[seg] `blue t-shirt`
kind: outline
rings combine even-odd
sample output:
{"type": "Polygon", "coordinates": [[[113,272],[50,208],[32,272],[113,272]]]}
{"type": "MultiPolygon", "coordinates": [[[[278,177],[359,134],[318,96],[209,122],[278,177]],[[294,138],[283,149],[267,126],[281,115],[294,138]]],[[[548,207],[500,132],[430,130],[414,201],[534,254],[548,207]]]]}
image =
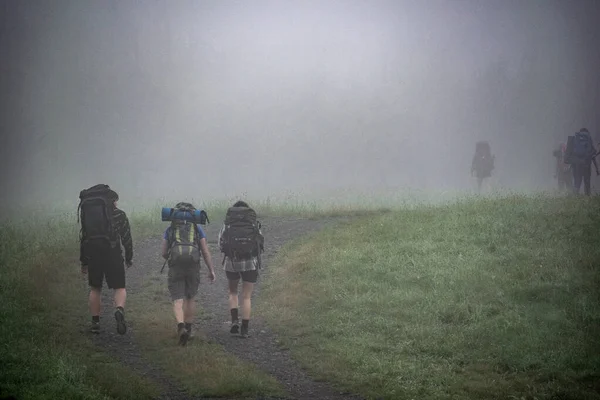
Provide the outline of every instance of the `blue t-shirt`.
{"type": "MultiPolygon", "coordinates": [[[[200,240],[207,237],[206,236],[205,233],[199,225],[196,225],[197,229],[198,236],[198,240],[200,240]]],[[[165,231],[163,235],[163,239],[168,240],[171,229],[171,226],[169,226],[165,231]]]]}

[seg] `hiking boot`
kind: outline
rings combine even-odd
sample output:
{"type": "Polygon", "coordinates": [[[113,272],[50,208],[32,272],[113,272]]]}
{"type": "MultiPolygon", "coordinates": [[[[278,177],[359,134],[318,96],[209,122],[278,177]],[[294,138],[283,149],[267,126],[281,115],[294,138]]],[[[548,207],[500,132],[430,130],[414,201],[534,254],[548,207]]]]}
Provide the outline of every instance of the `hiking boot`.
{"type": "Polygon", "coordinates": [[[230,332],[231,334],[235,334],[239,333],[240,326],[239,321],[240,320],[235,320],[237,321],[233,321],[231,325],[230,332]]]}
{"type": "Polygon", "coordinates": [[[90,328],[90,332],[94,334],[99,334],[100,332],[100,323],[98,322],[92,321],[91,327],[90,328]]]}
{"type": "Polygon", "coordinates": [[[187,342],[189,338],[190,332],[184,327],[182,327],[178,328],[179,345],[182,346],[186,346],[187,342]]]}
{"type": "Polygon", "coordinates": [[[242,326],[240,334],[241,339],[242,338],[248,338],[250,336],[247,327],[242,326]]]}
{"type": "Polygon", "coordinates": [[[118,308],[115,312],[115,319],[117,323],[117,332],[122,335],[126,333],[127,328],[125,322],[124,314],[122,310],[118,308]]]}

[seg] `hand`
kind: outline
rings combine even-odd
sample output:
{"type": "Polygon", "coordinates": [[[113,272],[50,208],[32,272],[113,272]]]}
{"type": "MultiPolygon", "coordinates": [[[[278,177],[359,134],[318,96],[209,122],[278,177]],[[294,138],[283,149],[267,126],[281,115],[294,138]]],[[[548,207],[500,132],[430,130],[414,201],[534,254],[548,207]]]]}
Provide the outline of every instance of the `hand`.
{"type": "Polygon", "coordinates": [[[88,266],[82,264],[81,267],[81,273],[85,275],[86,274],[88,273],[88,266]]]}
{"type": "Polygon", "coordinates": [[[215,282],[216,277],[214,271],[214,269],[210,269],[209,272],[209,279],[211,283],[211,284],[215,282]]]}
{"type": "Polygon", "coordinates": [[[128,260],[130,261],[126,261],[126,265],[128,269],[129,268],[133,265],[132,260],[128,260]]]}

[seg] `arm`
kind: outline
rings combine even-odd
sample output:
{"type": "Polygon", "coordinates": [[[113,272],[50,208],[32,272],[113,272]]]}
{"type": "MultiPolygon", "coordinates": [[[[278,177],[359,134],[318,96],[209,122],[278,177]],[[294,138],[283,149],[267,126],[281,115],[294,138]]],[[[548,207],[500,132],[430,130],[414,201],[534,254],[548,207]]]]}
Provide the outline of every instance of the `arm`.
{"type": "Polygon", "coordinates": [[[209,270],[214,273],[214,267],[212,261],[212,257],[209,249],[207,243],[206,238],[203,238],[199,240],[199,245],[201,252],[203,258],[209,270]]]}
{"type": "Polygon", "coordinates": [[[80,245],[80,262],[82,266],[84,266],[88,265],[88,259],[85,253],[85,248],[83,244],[83,242],[81,242],[80,245]]]}
{"type": "Polygon", "coordinates": [[[202,255],[203,258],[209,270],[209,275],[211,282],[214,282],[215,278],[215,273],[211,255],[210,251],[208,247],[206,238],[204,237],[199,240],[199,245],[202,255]]]}
{"type": "Polygon", "coordinates": [[[165,260],[168,259],[168,240],[167,240],[163,238],[162,240],[161,247],[161,255],[165,260]]]}
{"type": "Polygon", "coordinates": [[[88,266],[89,262],[87,255],[85,253],[85,246],[83,245],[83,241],[81,241],[80,246],[80,255],[81,273],[86,274],[88,270],[88,266]]]}
{"type": "Polygon", "coordinates": [[[127,264],[131,264],[133,256],[133,250],[132,239],[129,220],[124,212],[118,209],[115,215],[115,220],[117,231],[121,239],[121,243],[125,249],[125,260],[127,264]]]}

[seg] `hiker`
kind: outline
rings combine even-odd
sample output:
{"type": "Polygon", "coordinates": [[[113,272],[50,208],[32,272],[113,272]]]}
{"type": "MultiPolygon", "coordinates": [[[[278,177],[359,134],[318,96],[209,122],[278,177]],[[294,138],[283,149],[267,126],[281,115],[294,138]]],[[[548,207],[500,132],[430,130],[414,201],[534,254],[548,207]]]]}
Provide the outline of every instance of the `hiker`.
{"type": "Polygon", "coordinates": [[[475,153],[473,157],[471,169],[471,177],[475,172],[477,179],[477,184],[478,190],[480,193],[482,184],[484,179],[491,177],[491,173],[494,168],[494,157],[491,153],[490,147],[488,141],[480,141],[476,143],[476,149],[475,153]]]}
{"type": "Polygon", "coordinates": [[[258,278],[258,271],[261,267],[261,254],[264,250],[264,238],[261,231],[261,226],[253,209],[245,201],[239,201],[227,210],[224,223],[218,237],[220,251],[224,254],[223,263],[228,281],[229,291],[229,306],[231,318],[230,334],[239,334],[244,338],[249,338],[249,324],[251,312],[251,298],[253,290],[258,278]],[[242,318],[240,330],[239,314],[238,287],[240,279],[242,280],[242,288],[241,292],[242,302],[242,318]]]}
{"type": "Polygon", "coordinates": [[[192,327],[195,311],[195,296],[197,295],[200,281],[201,255],[208,268],[210,283],[215,282],[215,274],[211,254],[208,247],[205,233],[193,217],[196,213],[196,209],[192,204],[180,202],[173,209],[174,215],[171,221],[171,225],[164,231],[162,243],[162,256],[169,267],[168,274],[168,288],[173,304],[173,311],[176,319],[179,344],[184,347],[192,336],[192,327]]]}
{"type": "Polygon", "coordinates": [[[558,182],[558,188],[560,192],[566,190],[571,191],[573,186],[572,174],[571,170],[571,166],[565,162],[566,143],[561,143],[558,149],[553,151],[553,155],[556,159],[556,165],[554,177],[558,182]]]}
{"type": "Polygon", "coordinates": [[[115,316],[117,332],[122,335],[126,333],[127,327],[125,322],[126,282],[121,245],[125,250],[125,263],[128,268],[132,266],[133,248],[129,221],[125,212],[117,208],[118,194],[107,185],[99,184],[80,192],[80,202],[78,210],[78,222],[81,221],[80,244],[80,252],[81,272],[88,275],[89,291],[89,307],[92,318],[90,331],[96,334],[100,333],[101,292],[105,278],[109,289],[114,289],[115,316]]]}
{"type": "Polygon", "coordinates": [[[600,175],[595,158],[597,154],[596,150],[589,132],[586,128],[582,128],[581,130],[568,138],[567,147],[565,158],[570,165],[573,173],[573,194],[578,194],[583,180],[584,192],[587,196],[591,196],[591,168],[592,162],[595,166],[597,175],[600,175]]]}

